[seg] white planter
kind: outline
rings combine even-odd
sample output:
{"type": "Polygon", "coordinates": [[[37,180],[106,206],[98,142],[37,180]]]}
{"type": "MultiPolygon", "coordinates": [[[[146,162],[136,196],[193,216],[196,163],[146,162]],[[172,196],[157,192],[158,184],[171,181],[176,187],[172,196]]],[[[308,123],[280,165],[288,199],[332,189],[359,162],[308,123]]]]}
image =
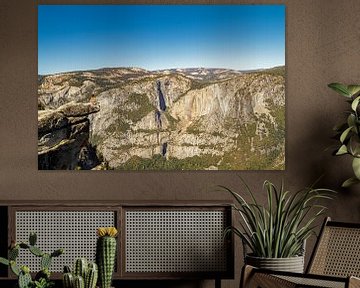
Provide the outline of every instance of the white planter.
{"type": "Polygon", "coordinates": [[[282,271],[302,273],[304,272],[304,256],[298,256],[286,258],[271,258],[255,257],[250,255],[246,255],[245,259],[245,263],[252,266],[264,269],[266,269],[278,271],[282,271]]]}

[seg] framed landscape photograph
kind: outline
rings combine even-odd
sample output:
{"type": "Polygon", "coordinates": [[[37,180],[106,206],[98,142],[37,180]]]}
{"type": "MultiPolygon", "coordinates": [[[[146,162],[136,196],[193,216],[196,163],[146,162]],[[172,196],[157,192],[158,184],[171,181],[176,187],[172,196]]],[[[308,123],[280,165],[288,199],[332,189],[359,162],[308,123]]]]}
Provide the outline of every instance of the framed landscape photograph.
{"type": "Polygon", "coordinates": [[[38,5],[38,169],[43,170],[280,170],[285,169],[285,5],[38,5]]]}

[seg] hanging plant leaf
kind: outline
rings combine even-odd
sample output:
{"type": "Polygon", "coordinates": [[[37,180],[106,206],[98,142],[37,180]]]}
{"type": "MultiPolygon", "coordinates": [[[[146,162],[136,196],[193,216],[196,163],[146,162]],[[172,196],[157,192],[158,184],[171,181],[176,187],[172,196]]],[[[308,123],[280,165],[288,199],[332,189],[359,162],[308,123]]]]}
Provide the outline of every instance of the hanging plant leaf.
{"type": "Polygon", "coordinates": [[[351,96],[353,96],[359,93],[360,91],[360,85],[348,85],[347,88],[348,91],[351,96]]]}
{"type": "Polygon", "coordinates": [[[357,111],[356,110],[360,100],[360,96],[356,97],[352,102],[351,107],[353,111],[357,111]]]}
{"type": "Polygon", "coordinates": [[[352,164],[352,166],[354,173],[356,177],[356,178],[360,180],[360,158],[354,157],[352,164]]]}
{"type": "Polygon", "coordinates": [[[350,113],[347,119],[347,123],[349,127],[351,126],[355,126],[356,122],[356,117],[355,115],[351,113],[351,115],[350,113]]]}
{"type": "Polygon", "coordinates": [[[341,143],[345,143],[344,142],[346,139],[349,133],[352,129],[354,127],[350,126],[352,127],[349,127],[341,134],[340,139],[341,143]]]}
{"type": "Polygon", "coordinates": [[[348,149],[347,149],[346,145],[342,145],[338,150],[335,155],[343,155],[348,153],[348,149]]]}
{"type": "Polygon", "coordinates": [[[343,182],[342,186],[343,188],[347,188],[355,184],[359,184],[360,182],[360,180],[354,177],[353,177],[351,178],[350,178],[343,182]]]}
{"type": "Polygon", "coordinates": [[[347,86],[340,83],[332,83],[327,86],[343,96],[350,98],[351,96],[348,90],[348,88],[347,86]]]}
{"type": "Polygon", "coordinates": [[[355,157],[360,157],[360,140],[359,136],[355,134],[351,136],[348,144],[347,147],[350,153],[355,157]]]}

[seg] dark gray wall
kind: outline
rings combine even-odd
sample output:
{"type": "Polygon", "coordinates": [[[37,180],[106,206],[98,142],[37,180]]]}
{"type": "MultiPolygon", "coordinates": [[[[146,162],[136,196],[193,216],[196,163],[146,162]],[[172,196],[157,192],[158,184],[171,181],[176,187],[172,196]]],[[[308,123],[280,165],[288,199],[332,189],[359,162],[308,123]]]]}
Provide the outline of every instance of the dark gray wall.
{"type": "MultiPolygon", "coordinates": [[[[230,199],[227,195],[217,192],[210,188],[213,184],[222,184],[234,188],[241,185],[236,175],[241,175],[256,191],[257,196],[264,202],[266,196],[261,189],[262,183],[266,178],[278,184],[283,178],[287,187],[294,190],[310,184],[321,175],[325,174],[319,185],[339,190],[338,198],[330,204],[329,215],[338,220],[360,222],[360,186],[345,190],[339,188],[342,181],[351,174],[351,165],[347,157],[335,158],[325,149],[332,144],[332,127],[344,117],[345,100],[329,90],[326,84],[333,82],[360,83],[360,22],[356,20],[360,14],[360,2],[356,0],[346,0],[258,1],[244,0],[240,3],[284,3],[287,7],[287,53],[286,58],[287,72],[286,171],[206,172],[145,172],[37,171],[37,22],[36,1],[27,0],[21,1],[0,0],[0,95],[1,99],[0,112],[0,200],[54,200],[58,199],[73,200],[209,200],[230,199]]],[[[39,4],[74,3],[69,0],[58,1],[42,0],[39,4]]],[[[239,278],[238,272],[235,281],[226,281],[224,287],[237,287],[239,278]]],[[[237,272],[241,267],[241,253],[237,252],[237,272]]],[[[100,0],[83,0],[76,3],[100,3],[100,0]]],[[[201,287],[211,287],[213,282],[205,282],[201,287]]],[[[197,1],[197,3],[217,3],[212,1],[197,1]]],[[[181,286],[194,286],[188,282],[181,286]]],[[[116,3],[113,1],[102,1],[102,3],[116,3]]],[[[137,0],[126,3],[142,3],[137,0]]],[[[311,250],[311,240],[307,251],[311,250]]],[[[191,0],[180,3],[193,3],[191,0]]],[[[234,0],[226,3],[239,3],[234,0]]]]}

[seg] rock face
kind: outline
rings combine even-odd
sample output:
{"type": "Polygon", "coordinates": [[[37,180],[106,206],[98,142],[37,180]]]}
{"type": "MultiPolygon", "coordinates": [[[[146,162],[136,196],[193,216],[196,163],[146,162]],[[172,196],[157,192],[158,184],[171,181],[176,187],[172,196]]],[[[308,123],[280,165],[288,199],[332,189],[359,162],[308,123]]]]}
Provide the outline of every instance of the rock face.
{"type": "Polygon", "coordinates": [[[96,156],[92,153],[89,141],[89,123],[88,115],[99,111],[99,106],[92,103],[81,103],[69,102],[55,109],[38,110],[38,165],[39,169],[70,169],[85,168],[89,169],[97,165],[99,161],[96,156]]]}
{"type": "MultiPolygon", "coordinates": [[[[52,144],[65,137],[61,127],[73,120],[65,113],[69,102],[76,111],[74,100],[78,103],[97,102],[102,109],[97,113],[89,115],[87,123],[90,132],[89,143],[96,148],[96,153],[113,169],[220,169],[224,170],[233,169],[239,170],[260,169],[284,169],[285,155],[285,92],[284,67],[278,67],[273,69],[249,72],[242,72],[225,69],[181,69],[154,71],[152,72],[137,68],[119,68],[67,73],[43,76],[39,82],[38,104],[40,109],[54,109],[51,117],[44,112],[39,121],[39,137],[45,133],[47,126],[52,127],[57,131],[51,138],[42,140],[52,144]]],[[[85,117],[80,112],[77,117],[85,117]]]]}

